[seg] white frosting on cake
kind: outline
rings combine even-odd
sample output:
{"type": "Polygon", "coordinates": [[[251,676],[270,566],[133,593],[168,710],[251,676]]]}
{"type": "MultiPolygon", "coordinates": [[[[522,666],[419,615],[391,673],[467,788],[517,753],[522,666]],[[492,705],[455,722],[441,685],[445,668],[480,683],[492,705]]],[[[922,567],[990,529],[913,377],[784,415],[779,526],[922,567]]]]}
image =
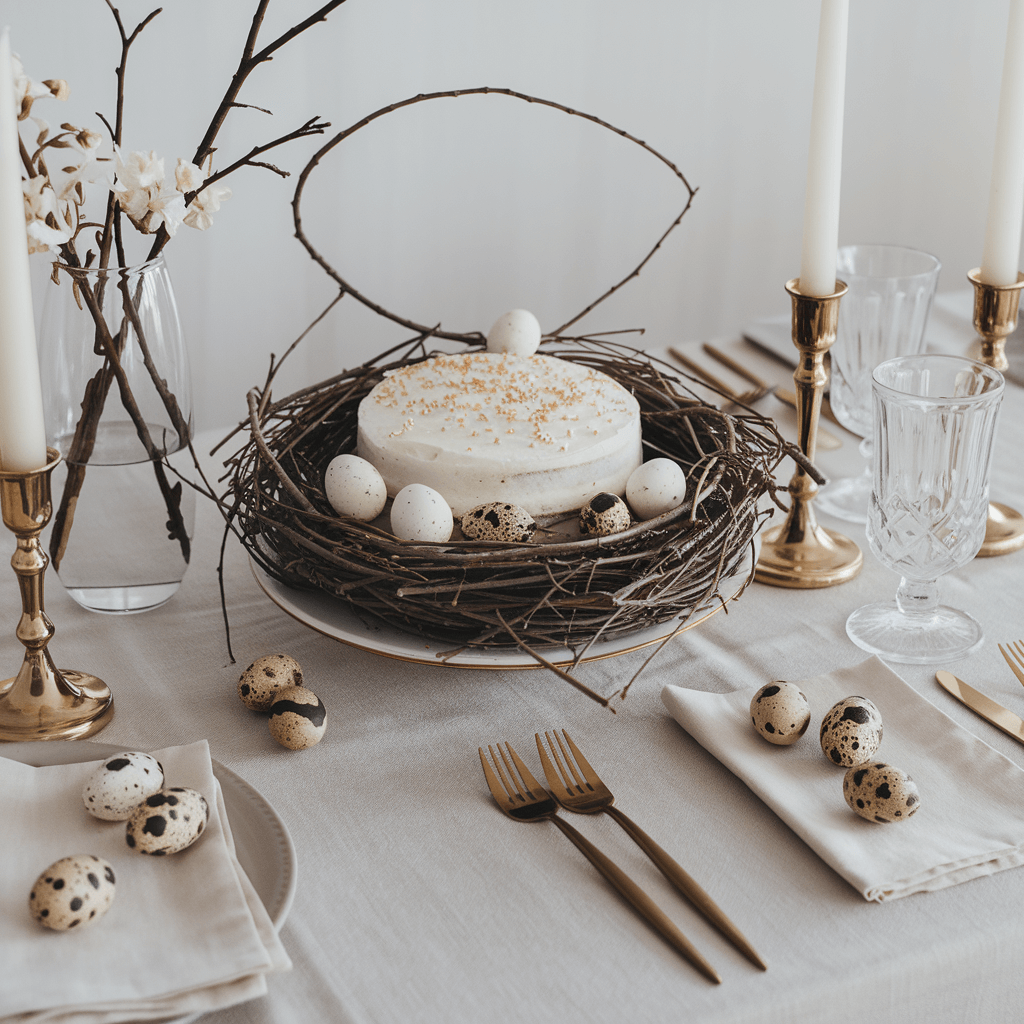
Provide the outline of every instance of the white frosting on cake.
{"type": "Polygon", "coordinates": [[[519,505],[535,516],[560,513],[579,508],[599,490],[623,495],[629,475],[642,462],[640,412],[636,399],[613,379],[595,369],[548,356],[475,351],[432,358],[394,370],[361,401],[358,414],[358,454],[378,468],[392,497],[409,483],[421,483],[440,491],[458,517],[483,502],[504,501],[519,505]]]}

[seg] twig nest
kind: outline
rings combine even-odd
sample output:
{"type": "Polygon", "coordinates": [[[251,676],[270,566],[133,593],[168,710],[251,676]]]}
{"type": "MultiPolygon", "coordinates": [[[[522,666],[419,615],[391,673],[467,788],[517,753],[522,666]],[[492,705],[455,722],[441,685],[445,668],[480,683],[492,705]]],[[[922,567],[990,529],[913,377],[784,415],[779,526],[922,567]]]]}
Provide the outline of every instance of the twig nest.
{"type": "Polygon", "coordinates": [[[136,852],[153,856],[173,855],[191,846],[202,834],[209,820],[209,807],[207,801],[197,790],[181,787],[164,788],[149,797],[135,809],[126,824],[126,845],[136,852]]]}
{"type": "Polygon", "coordinates": [[[268,710],[276,694],[286,687],[300,686],[304,680],[301,667],[296,660],[285,654],[269,654],[256,659],[241,675],[238,685],[238,694],[243,703],[252,710],[263,711],[268,710]]]}
{"type": "Polygon", "coordinates": [[[488,332],[486,346],[488,352],[497,353],[506,352],[524,356],[532,355],[538,350],[542,335],[540,324],[534,314],[524,309],[514,309],[500,316],[488,332]]]}
{"type": "Polygon", "coordinates": [[[848,804],[854,812],[867,820],[880,823],[890,823],[904,820],[916,813],[920,805],[920,795],[916,784],[911,777],[896,767],[879,762],[872,762],[852,768],[845,774],[843,782],[843,793],[848,804]]]}
{"type": "Polygon", "coordinates": [[[135,808],[145,799],[162,788],[164,784],[164,771],[159,761],[150,754],[141,752],[125,752],[108,759],[91,774],[83,789],[82,798],[86,810],[96,818],[109,821],[122,821],[127,819],[135,808]]]}
{"type": "Polygon", "coordinates": [[[770,683],[760,688],[751,700],[750,711],[752,722],[757,732],[770,743],[777,745],[792,745],[807,731],[810,720],[810,708],[806,697],[795,684],[779,680],[770,683]]]}
{"type": "Polygon", "coordinates": [[[881,745],[883,730],[882,717],[876,705],[869,699],[859,696],[850,696],[836,703],[824,716],[820,729],[819,737],[822,750],[827,758],[837,765],[849,768],[869,761],[881,745]]]}
{"type": "Polygon", "coordinates": [[[334,510],[340,515],[349,516],[364,522],[372,521],[383,511],[387,498],[386,484],[378,470],[367,460],[351,454],[342,454],[335,457],[328,465],[324,480],[324,494],[334,510]]]}
{"type": "Polygon", "coordinates": [[[44,927],[57,931],[65,931],[84,926],[98,920],[106,913],[114,899],[116,884],[113,868],[106,860],[93,855],[72,855],[54,862],[38,877],[29,894],[29,909],[34,919],[44,927]]]}
{"type": "Polygon", "coordinates": [[[401,489],[394,499],[391,511],[391,521],[392,533],[401,540],[423,542],[445,542],[450,539],[454,526],[454,520],[451,508],[439,492],[425,485],[413,483],[401,489]]]}
{"type": "Polygon", "coordinates": [[[652,519],[681,505],[686,497],[686,478],[683,469],[675,462],[667,458],[656,458],[643,463],[634,470],[627,480],[626,499],[634,514],[641,520],[652,519]]]}
{"type": "Polygon", "coordinates": [[[631,526],[631,517],[629,509],[621,497],[609,492],[600,492],[595,495],[579,510],[579,529],[582,536],[605,536],[621,532],[631,526]]]}
{"type": "Polygon", "coordinates": [[[282,691],[276,696],[271,707],[271,716],[269,720],[269,729],[272,737],[281,745],[291,750],[302,750],[316,745],[325,733],[327,716],[326,709],[319,697],[306,687],[296,686],[282,691]]]}
{"type": "Polygon", "coordinates": [[[469,539],[497,541],[511,543],[526,543],[531,539],[536,529],[536,522],[526,510],[513,504],[498,502],[493,502],[480,505],[472,509],[463,516],[460,523],[463,534],[469,539]]]}

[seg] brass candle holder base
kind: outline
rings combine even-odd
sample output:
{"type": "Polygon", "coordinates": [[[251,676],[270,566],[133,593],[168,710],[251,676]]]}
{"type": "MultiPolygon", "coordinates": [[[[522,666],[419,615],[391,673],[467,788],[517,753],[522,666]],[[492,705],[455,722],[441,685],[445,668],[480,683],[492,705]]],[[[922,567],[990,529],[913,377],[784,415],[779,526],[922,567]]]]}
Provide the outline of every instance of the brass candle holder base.
{"type": "Polygon", "coordinates": [[[109,724],[114,712],[112,693],[103,681],[87,673],[56,668],[46,647],[56,631],[43,608],[43,576],[49,561],[39,542],[39,535],[51,517],[50,475],[61,459],[55,449],[48,449],[48,464],[30,472],[0,471],[0,505],[4,524],[17,536],[17,547],[11,563],[18,577],[23,611],[15,633],[26,649],[22,665],[17,675],[0,683],[0,741],[76,739],[91,736],[109,724]]]}
{"type": "MultiPolygon", "coordinates": [[[[1005,346],[1006,339],[1016,328],[1021,291],[1024,286],[1024,273],[1019,273],[1016,284],[1001,286],[985,284],[980,279],[980,269],[976,268],[967,275],[975,290],[973,322],[980,339],[980,361],[1000,371],[1005,371],[1008,367],[1005,346]]],[[[985,538],[977,556],[988,557],[1004,555],[1024,548],[1024,516],[1019,512],[1001,503],[990,503],[985,538]]]]}
{"type": "MultiPolygon", "coordinates": [[[[863,553],[851,539],[817,524],[813,506],[818,486],[799,464],[788,488],[792,502],[784,524],[765,531],[755,573],[755,580],[771,585],[797,589],[813,589],[837,585],[855,577],[863,566],[863,553]]],[[[785,284],[792,301],[792,338],[800,353],[800,362],[794,375],[797,397],[797,413],[800,450],[813,462],[816,452],[817,432],[823,394],[827,376],[823,364],[824,356],[835,341],[840,300],[847,290],[844,282],[836,281],[836,292],[828,296],[806,296],[799,291],[799,281],[795,278],[785,284]]]]}

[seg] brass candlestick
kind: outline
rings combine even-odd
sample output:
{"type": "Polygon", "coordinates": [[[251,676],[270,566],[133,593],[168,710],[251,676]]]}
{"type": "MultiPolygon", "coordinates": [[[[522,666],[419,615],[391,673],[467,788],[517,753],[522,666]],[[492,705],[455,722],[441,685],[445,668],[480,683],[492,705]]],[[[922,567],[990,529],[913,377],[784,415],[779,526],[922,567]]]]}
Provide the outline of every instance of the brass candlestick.
{"type": "MultiPolygon", "coordinates": [[[[863,565],[863,556],[858,546],[846,536],[817,525],[812,502],[819,488],[802,466],[798,466],[788,488],[792,503],[784,524],[765,530],[755,575],[757,581],[777,586],[802,589],[822,588],[842,583],[856,576],[863,565]]],[[[801,451],[813,462],[816,452],[817,432],[823,393],[827,377],[823,364],[824,355],[835,341],[840,300],[847,290],[845,283],[836,280],[836,292],[827,296],[810,296],[800,293],[798,278],[785,284],[792,301],[792,339],[800,353],[800,361],[794,376],[797,399],[798,434],[801,451]]]]}
{"type": "Polygon", "coordinates": [[[108,686],[95,676],[72,670],[57,670],[46,647],[56,631],[43,608],[43,576],[49,561],[39,542],[39,534],[52,516],[50,476],[61,458],[55,449],[47,449],[49,461],[43,468],[26,472],[0,470],[0,507],[4,524],[17,536],[17,547],[11,562],[19,582],[23,611],[15,633],[26,649],[19,674],[0,683],[0,741],[81,739],[100,731],[113,718],[113,699],[108,686]]]}
{"type": "MultiPolygon", "coordinates": [[[[1024,274],[1019,273],[1016,284],[1001,286],[985,284],[980,279],[980,270],[976,268],[967,275],[975,289],[974,314],[974,325],[981,342],[980,361],[1003,372],[1009,367],[1005,352],[1005,340],[1016,328],[1021,290],[1024,286],[1024,274]]],[[[1024,548],[1024,515],[1002,503],[990,502],[985,538],[978,556],[988,557],[1006,554],[1024,548]]]]}

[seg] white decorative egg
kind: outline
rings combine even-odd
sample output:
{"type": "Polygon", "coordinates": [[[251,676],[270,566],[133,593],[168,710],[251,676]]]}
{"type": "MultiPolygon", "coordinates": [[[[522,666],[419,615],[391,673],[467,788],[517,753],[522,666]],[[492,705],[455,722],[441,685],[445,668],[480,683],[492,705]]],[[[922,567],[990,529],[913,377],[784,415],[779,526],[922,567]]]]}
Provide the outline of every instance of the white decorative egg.
{"type": "Polygon", "coordinates": [[[819,735],[821,747],[827,758],[836,764],[848,768],[862,764],[870,760],[881,744],[883,730],[882,717],[876,705],[869,699],[859,696],[851,696],[836,703],[823,718],[819,735]]]}
{"type": "Polygon", "coordinates": [[[512,543],[525,543],[530,540],[536,530],[536,522],[527,511],[513,504],[501,502],[492,502],[480,505],[466,513],[461,520],[461,528],[464,535],[470,539],[501,541],[512,543]]]}
{"type": "Polygon", "coordinates": [[[271,708],[271,716],[268,723],[271,735],[279,744],[293,750],[307,749],[318,743],[325,733],[327,716],[325,706],[317,695],[305,687],[295,686],[280,692],[275,698],[271,708]]]}
{"type": "Polygon", "coordinates": [[[890,823],[904,820],[916,813],[920,805],[920,794],[913,779],[898,768],[879,762],[872,762],[851,768],[844,776],[843,787],[844,797],[853,811],[867,820],[882,823],[890,823]]]}
{"type": "Polygon", "coordinates": [[[146,752],[124,752],[110,758],[92,772],[84,787],[82,797],[86,809],[96,818],[111,821],[121,821],[127,819],[135,808],[147,797],[161,789],[164,783],[164,771],[159,761],[146,752]]]}
{"type": "Polygon", "coordinates": [[[629,510],[622,498],[609,492],[600,492],[592,497],[581,509],[579,515],[579,533],[584,536],[606,536],[623,531],[631,525],[631,518],[629,510]]]}
{"type": "Polygon", "coordinates": [[[285,654],[270,654],[258,658],[244,670],[239,680],[237,690],[240,698],[251,710],[264,711],[268,709],[277,693],[287,687],[302,685],[303,673],[301,667],[296,660],[285,654]]]}
{"type": "Polygon", "coordinates": [[[506,352],[526,356],[534,354],[539,347],[542,335],[540,324],[534,314],[524,309],[514,309],[502,315],[493,325],[488,333],[486,347],[488,352],[497,353],[506,352]]]}
{"type": "Polygon", "coordinates": [[[362,521],[372,521],[383,511],[387,498],[387,488],[379,471],[368,461],[352,454],[343,454],[335,457],[329,464],[325,473],[324,486],[325,496],[338,515],[349,516],[362,521]]]}
{"type": "Polygon", "coordinates": [[[445,542],[450,539],[454,526],[452,510],[441,494],[428,486],[414,483],[402,488],[393,501],[391,512],[391,525],[393,534],[401,540],[424,542],[445,542]]]}
{"type": "Polygon", "coordinates": [[[110,907],[115,894],[115,875],[112,867],[107,861],[93,855],[73,855],[61,859],[50,865],[36,880],[29,895],[29,907],[33,918],[43,926],[56,931],[65,931],[92,923],[102,917],[110,907]]]}
{"type": "Polygon", "coordinates": [[[180,787],[163,789],[147,798],[129,817],[126,827],[126,842],[129,847],[139,853],[155,856],[163,856],[177,853],[192,845],[204,831],[209,818],[209,807],[204,797],[196,790],[180,787]]]}
{"type": "Polygon", "coordinates": [[[626,498],[634,514],[641,520],[652,519],[681,505],[686,495],[686,479],[683,469],[675,462],[666,458],[656,458],[643,463],[633,471],[627,481],[626,498]]]}
{"type": "Polygon", "coordinates": [[[810,721],[810,708],[806,697],[796,685],[787,681],[776,680],[760,688],[751,700],[750,713],[754,727],[765,740],[776,745],[792,745],[805,733],[810,721]]]}

